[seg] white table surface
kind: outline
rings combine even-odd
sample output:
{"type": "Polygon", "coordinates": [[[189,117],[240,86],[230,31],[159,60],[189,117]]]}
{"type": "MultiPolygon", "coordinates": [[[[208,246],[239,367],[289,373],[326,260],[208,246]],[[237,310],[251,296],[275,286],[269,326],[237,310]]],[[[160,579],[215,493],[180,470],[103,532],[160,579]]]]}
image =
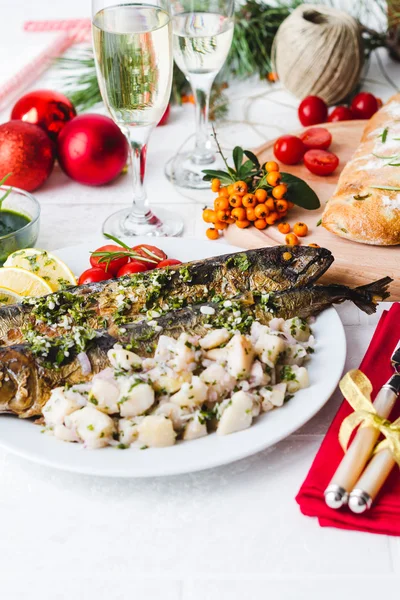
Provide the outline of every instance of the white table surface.
{"type": "MultiPolygon", "coordinates": [[[[131,597],[147,600],[259,600],[271,597],[280,600],[373,598],[393,591],[400,582],[400,539],[320,528],[315,520],[302,516],[294,499],[341,400],[337,392],[323,410],[300,431],[263,453],[225,467],[191,475],[151,480],[107,480],[62,473],[37,466],[0,450],[0,598],[6,600],[70,600],[124,600],[131,597]]],[[[92,188],[75,184],[56,168],[49,181],[36,194],[42,205],[42,221],[39,247],[52,248],[75,244],[98,233],[105,217],[113,210],[129,203],[130,183],[127,175],[108,187],[92,188]]],[[[228,150],[237,143],[251,148],[283,132],[299,129],[295,108],[298,102],[278,87],[272,89],[256,81],[232,86],[230,121],[219,127],[222,143],[228,150]]],[[[21,32],[23,19],[89,17],[89,2],[50,0],[2,0],[3,17],[0,23],[0,83],[44,47],[52,37],[46,34],[28,34],[21,32]]],[[[205,227],[201,219],[201,204],[190,194],[184,196],[163,177],[163,166],[193,131],[193,108],[188,106],[173,110],[171,124],[154,132],[148,155],[147,185],[154,205],[167,205],[185,218],[185,237],[203,237],[205,227]]],[[[372,336],[379,316],[367,317],[351,305],[339,307],[348,340],[347,370],[358,366],[372,336]]],[[[367,88],[386,100],[392,92],[373,61],[368,76],[367,88]]],[[[57,73],[51,71],[33,87],[56,87],[57,73]]],[[[399,66],[380,53],[388,72],[399,81],[399,66]]],[[[0,114],[0,122],[7,121],[10,108],[0,114]]]]}

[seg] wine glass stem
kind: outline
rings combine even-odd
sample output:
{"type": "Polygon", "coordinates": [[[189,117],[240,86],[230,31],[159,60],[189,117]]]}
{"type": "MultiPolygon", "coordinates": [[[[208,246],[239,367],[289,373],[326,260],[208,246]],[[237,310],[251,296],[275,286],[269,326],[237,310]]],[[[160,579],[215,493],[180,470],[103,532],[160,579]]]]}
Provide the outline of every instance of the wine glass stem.
{"type": "Polygon", "coordinates": [[[128,126],[126,133],[130,150],[130,162],[133,187],[133,200],[131,212],[129,220],[139,223],[143,223],[147,221],[151,218],[151,213],[144,183],[146,164],[147,146],[152,127],[138,127],[128,126]]]}
{"type": "Polygon", "coordinates": [[[215,156],[212,150],[212,143],[209,131],[209,110],[211,89],[214,80],[214,76],[202,74],[197,76],[192,75],[190,82],[194,93],[196,112],[196,138],[195,149],[191,160],[198,165],[205,165],[214,162],[215,156]]]}

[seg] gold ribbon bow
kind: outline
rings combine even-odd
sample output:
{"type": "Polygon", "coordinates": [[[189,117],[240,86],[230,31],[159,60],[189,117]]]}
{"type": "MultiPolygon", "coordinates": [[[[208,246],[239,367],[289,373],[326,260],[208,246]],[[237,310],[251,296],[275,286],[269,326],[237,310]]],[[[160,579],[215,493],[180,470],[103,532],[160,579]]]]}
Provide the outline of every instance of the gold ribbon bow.
{"type": "Polygon", "coordinates": [[[372,427],[378,430],[387,438],[376,447],[375,452],[376,452],[388,447],[391,451],[394,459],[400,467],[400,417],[392,423],[378,415],[371,400],[372,385],[369,379],[360,370],[350,370],[342,379],[339,385],[341,391],[354,411],[354,412],[344,419],[340,428],[339,435],[339,441],[345,453],[346,451],[352,434],[359,425],[362,427],[372,427]]]}

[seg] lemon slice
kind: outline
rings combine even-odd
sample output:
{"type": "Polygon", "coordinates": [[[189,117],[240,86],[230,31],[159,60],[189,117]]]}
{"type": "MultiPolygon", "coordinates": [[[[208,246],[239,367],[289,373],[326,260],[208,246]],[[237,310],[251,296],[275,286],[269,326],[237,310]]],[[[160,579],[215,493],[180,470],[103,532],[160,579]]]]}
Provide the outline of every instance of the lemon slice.
{"type": "Polygon", "coordinates": [[[33,248],[26,249],[17,251],[10,255],[4,264],[4,267],[19,267],[36,274],[47,282],[53,291],[57,291],[62,287],[66,285],[76,285],[77,283],[73,274],[66,264],[56,256],[46,251],[33,248]]]}
{"type": "Polygon", "coordinates": [[[21,296],[43,296],[52,293],[52,288],[45,280],[34,273],[18,267],[4,267],[0,269],[0,287],[4,287],[21,296]]]}
{"type": "Polygon", "coordinates": [[[19,302],[22,298],[21,296],[10,289],[9,289],[5,287],[0,287],[0,305],[9,305],[14,304],[19,302]]]}

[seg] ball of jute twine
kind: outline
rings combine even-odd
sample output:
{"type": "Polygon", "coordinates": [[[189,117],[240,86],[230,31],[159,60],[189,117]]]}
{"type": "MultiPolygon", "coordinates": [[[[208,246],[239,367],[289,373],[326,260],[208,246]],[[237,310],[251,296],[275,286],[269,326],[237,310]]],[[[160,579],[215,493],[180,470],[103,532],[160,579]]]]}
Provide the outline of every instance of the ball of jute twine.
{"type": "Polygon", "coordinates": [[[295,9],[291,15],[280,26],[275,38],[273,48],[273,58],[278,75],[285,88],[299,98],[312,94],[320,96],[329,104],[334,104],[342,100],[352,91],[358,82],[363,64],[363,47],[359,23],[347,13],[327,6],[304,4],[295,9]]]}

